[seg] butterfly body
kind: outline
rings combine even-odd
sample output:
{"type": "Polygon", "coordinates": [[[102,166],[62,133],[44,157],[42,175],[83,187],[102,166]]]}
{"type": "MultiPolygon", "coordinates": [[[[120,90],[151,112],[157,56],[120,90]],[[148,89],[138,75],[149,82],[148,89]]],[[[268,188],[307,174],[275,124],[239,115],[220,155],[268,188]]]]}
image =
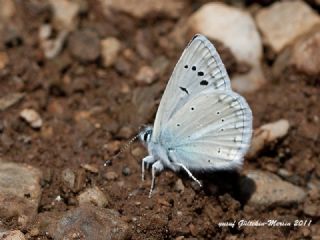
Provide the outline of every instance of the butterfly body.
{"type": "Polygon", "coordinates": [[[149,155],[142,160],[142,176],[144,180],[144,167],[152,164],[152,184],[149,196],[151,196],[156,173],[170,168],[174,172],[185,170],[192,179],[201,184],[193,175],[191,171],[197,170],[232,169],[237,168],[242,165],[243,157],[249,146],[252,133],[252,113],[244,98],[231,90],[229,77],[219,56],[213,45],[203,35],[195,35],[184,51],[175,68],[161,100],[153,127],[148,127],[140,133],[140,139],[147,145],[149,155]]]}

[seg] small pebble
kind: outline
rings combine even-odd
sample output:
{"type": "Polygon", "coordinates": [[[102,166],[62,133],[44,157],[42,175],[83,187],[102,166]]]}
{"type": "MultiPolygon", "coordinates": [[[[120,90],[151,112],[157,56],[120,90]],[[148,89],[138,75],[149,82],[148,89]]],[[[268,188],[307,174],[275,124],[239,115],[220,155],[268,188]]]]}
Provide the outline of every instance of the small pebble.
{"type": "Polygon", "coordinates": [[[25,109],[20,112],[20,117],[26,121],[28,123],[29,123],[31,127],[37,129],[42,127],[43,122],[40,116],[35,110],[31,109],[25,109]]]}
{"type": "Polygon", "coordinates": [[[116,140],[117,141],[113,141],[108,143],[103,146],[110,154],[115,154],[120,148],[121,142],[116,140]]]}
{"type": "Polygon", "coordinates": [[[75,174],[71,169],[67,168],[63,170],[61,174],[61,177],[63,181],[63,184],[69,189],[74,189],[76,176],[75,175],[75,174]]]}
{"type": "Polygon", "coordinates": [[[171,207],[171,204],[167,201],[164,199],[160,198],[159,200],[158,198],[158,203],[161,205],[169,207],[171,207]]]}
{"type": "Polygon", "coordinates": [[[104,178],[110,181],[113,181],[117,179],[118,178],[118,174],[116,172],[110,171],[108,173],[107,171],[104,175],[104,178]]]}
{"type": "Polygon", "coordinates": [[[113,37],[109,37],[101,41],[102,55],[103,64],[105,67],[109,67],[113,65],[116,61],[118,56],[121,49],[121,43],[118,39],[113,37]]]}
{"type": "Polygon", "coordinates": [[[133,135],[133,131],[132,128],[126,126],[122,127],[119,131],[118,136],[122,138],[128,139],[133,135]]]}
{"type": "Polygon", "coordinates": [[[139,70],[136,76],[135,75],[135,79],[138,83],[149,84],[153,83],[156,80],[157,76],[155,72],[152,67],[148,66],[142,66],[139,70]]]}
{"type": "Polygon", "coordinates": [[[122,170],[122,174],[125,176],[129,176],[131,173],[131,171],[129,167],[124,167],[122,170]]]}
{"type": "Polygon", "coordinates": [[[290,126],[289,122],[285,119],[282,119],[275,122],[269,123],[261,126],[257,129],[255,129],[253,135],[250,148],[246,156],[249,158],[254,158],[257,154],[259,152],[265,147],[272,142],[278,139],[285,137],[288,133],[290,126]]]}
{"type": "Polygon", "coordinates": [[[175,187],[174,188],[176,192],[183,193],[185,188],[183,183],[181,179],[178,179],[175,184],[175,187]]]}
{"type": "Polygon", "coordinates": [[[79,194],[77,198],[80,206],[89,203],[99,207],[104,207],[108,205],[108,200],[104,193],[97,187],[95,186],[96,187],[89,188],[80,194],[79,194]]]}
{"type": "Polygon", "coordinates": [[[71,34],[69,40],[68,46],[71,52],[71,53],[75,58],[81,62],[87,62],[94,61],[99,57],[101,50],[100,43],[98,35],[94,32],[90,30],[86,30],[76,31],[71,34]]]}
{"type": "Polygon", "coordinates": [[[90,172],[94,173],[98,173],[99,169],[98,171],[98,168],[96,164],[81,164],[81,167],[90,172]]]}

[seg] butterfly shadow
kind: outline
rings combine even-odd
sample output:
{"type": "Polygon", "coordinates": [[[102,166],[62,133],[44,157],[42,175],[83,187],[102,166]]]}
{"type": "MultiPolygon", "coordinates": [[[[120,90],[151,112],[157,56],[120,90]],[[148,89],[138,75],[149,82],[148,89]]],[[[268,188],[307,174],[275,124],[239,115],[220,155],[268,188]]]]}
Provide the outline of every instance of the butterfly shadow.
{"type": "MultiPolygon", "coordinates": [[[[203,185],[202,190],[207,195],[214,195],[218,196],[223,195],[227,193],[237,200],[243,205],[245,205],[251,197],[256,190],[256,186],[253,180],[235,170],[216,170],[214,171],[196,172],[195,175],[198,179],[202,181],[203,185]]],[[[182,172],[180,173],[186,180],[188,177],[188,175],[182,172]]],[[[192,185],[195,186],[197,182],[193,182],[192,185]]]]}

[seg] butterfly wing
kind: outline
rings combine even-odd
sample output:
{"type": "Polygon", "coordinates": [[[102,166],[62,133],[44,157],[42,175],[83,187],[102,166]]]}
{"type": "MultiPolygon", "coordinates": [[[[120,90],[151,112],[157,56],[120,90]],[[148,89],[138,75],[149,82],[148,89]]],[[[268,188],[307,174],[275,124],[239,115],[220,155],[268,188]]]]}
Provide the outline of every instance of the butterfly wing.
{"type": "Polygon", "coordinates": [[[200,34],[194,36],[184,51],[175,67],[161,100],[156,116],[153,130],[152,139],[153,142],[158,142],[163,128],[176,112],[179,109],[194,96],[208,88],[219,90],[230,90],[230,80],[223,64],[216,50],[209,40],[200,34]]]}
{"type": "Polygon", "coordinates": [[[249,146],[252,133],[252,113],[246,101],[239,95],[231,91],[217,91],[213,89],[209,89],[195,96],[182,107],[169,121],[162,134],[161,143],[168,152],[168,156],[173,160],[183,164],[188,168],[192,170],[211,169],[220,169],[233,168],[241,165],[243,157],[249,146]]]}

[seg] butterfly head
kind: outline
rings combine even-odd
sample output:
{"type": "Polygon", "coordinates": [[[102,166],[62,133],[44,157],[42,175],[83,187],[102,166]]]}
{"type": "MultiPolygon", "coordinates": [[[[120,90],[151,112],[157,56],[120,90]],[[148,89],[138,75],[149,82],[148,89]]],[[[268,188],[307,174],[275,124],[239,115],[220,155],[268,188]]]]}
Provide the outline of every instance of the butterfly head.
{"type": "Polygon", "coordinates": [[[146,144],[150,142],[151,140],[153,128],[150,126],[146,126],[146,128],[145,126],[141,132],[140,131],[139,137],[142,142],[146,144]]]}

